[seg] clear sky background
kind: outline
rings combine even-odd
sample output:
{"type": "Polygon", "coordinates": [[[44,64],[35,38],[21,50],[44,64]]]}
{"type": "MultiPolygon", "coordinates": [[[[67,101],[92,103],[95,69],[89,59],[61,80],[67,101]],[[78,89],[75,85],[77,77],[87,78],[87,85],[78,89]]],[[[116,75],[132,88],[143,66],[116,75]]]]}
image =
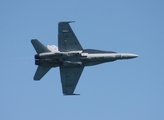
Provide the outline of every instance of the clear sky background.
{"type": "Polygon", "coordinates": [[[0,120],[101,120],[164,120],[164,33],[164,0],[103,0],[99,1],[93,0],[84,0],[82,1],[72,0],[0,0],[0,7],[0,75],[0,120]],[[34,64],[34,57],[35,51],[29,40],[36,38],[46,45],[57,44],[58,24],[59,21],[67,21],[72,20],[77,22],[70,24],[84,49],[88,48],[138,54],[139,58],[128,60],[122,60],[85,68],[74,93],[82,94],[79,96],[63,96],[61,86],[59,68],[51,69],[41,81],[37,82],[32,79],[37,67],[34,64]]]}

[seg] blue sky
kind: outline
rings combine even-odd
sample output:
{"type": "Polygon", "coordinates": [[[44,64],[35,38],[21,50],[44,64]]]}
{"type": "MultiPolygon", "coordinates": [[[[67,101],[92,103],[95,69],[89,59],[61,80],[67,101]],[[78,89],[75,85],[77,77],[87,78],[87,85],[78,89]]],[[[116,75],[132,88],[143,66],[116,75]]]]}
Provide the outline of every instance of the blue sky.
{"type": "Polygon", "coordinates": [[[78,1],[72,0],[68,1],[64,0],[30,0],[26,1],[22,0],[2,0],[0,3],[0,43],[1,47],[0,52],[1,57],[0,62],[1,66],[0,79],[0,119],[3,120],[43,120],[47,119],[52,120],[56,119],[65,120],[88,120],[92,119],[97,120],[103,119],[107,120],[164,120],[164,57],[163,53],[164,37],[164,1],[162,0],[106,0],[98,1],[88,0],[78,1]],[[63,96],[61,87],[59,69],[57,68],[52,69],[41,81],[37,82],[33,80],[33,76],[37,67],[34,63],[33,55],[36,53],[30,42],[31,39],[36,38],[46,45],[53,44],[57,45],[57,25],[59,21],[66,21],[70,20],[77,21],[71,25],[83,48],[90,48],[104,50],[110,50],[118,52],[132,53],[139,54],[138,58],[130,60],[118,61],[85,68],[74,93],[80,93],[80,96],[63,96]]]}

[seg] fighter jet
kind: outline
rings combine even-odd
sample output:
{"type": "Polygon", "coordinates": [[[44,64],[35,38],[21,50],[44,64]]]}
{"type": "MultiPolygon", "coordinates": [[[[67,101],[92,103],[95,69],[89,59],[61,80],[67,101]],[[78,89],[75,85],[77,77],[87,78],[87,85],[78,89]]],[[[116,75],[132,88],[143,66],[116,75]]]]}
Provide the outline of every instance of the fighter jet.
{"type": "Polygon", "coordinates": [[[118,60],[126,59],[130,59],[138,57],[138,55],[129,53],[118,53],[111,51],[106,51],[91,49],[83,49],[83,48],[79,42],[72,29],[69,24],[73,21],[69,21],[67,22],[59,22],[58,25],[58,47],[54,45],[51,45],[45,46],[40,42],[36,39],[32,39],[31,42],[37,53],[34,57],[35,59],[35,63],[38,67],[34,76],[34,80],[39,80],[52,68],[59,67],[60,69],[60,74],[62,87],[62,91],[64,95],[79,95],[74,93],[76,87],[83,70],[85,66],[90,66],[97,65],[102,63],[111,62],[118,60]]]}

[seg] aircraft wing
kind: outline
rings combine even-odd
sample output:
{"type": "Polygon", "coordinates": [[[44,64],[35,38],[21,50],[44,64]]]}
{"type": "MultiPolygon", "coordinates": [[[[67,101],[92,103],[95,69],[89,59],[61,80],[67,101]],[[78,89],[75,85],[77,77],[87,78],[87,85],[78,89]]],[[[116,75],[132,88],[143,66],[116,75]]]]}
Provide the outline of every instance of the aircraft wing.
{"type": "Polygon", "coordinates": [[[72,67],[66,67],[60,66],[60,73],[62,86],[63,94],[66,95],[77,95],[73,93],[75,92],[74,91],[75,89],[79,79],[84,68],[84,66],[72,67]]]}
{"type": "Polygon", "coordinates": [[[74,51],[83,50],[83,49],[74,33],[69,24],[71,22],[60,22],[58,25],[58,45],[59,51],[63,52],[68,51],[74,51]]]}

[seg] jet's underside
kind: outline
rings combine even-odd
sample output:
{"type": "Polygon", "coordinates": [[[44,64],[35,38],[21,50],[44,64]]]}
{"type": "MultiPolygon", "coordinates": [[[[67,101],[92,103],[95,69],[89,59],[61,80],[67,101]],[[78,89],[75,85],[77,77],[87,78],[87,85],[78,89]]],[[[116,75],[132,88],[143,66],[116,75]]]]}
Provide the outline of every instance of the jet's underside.
{"type": "Polygon", "coordinates": [[[35,56],[35,65],[38,65],[38,67],[34,77],[34,80],[39,80],[53,67],[59,67],[60,69],[61,82],[62,86],[62,90],[64,95],[75,95],[74,91],[79,80],[82,72],[85,66],[90,66],[99,64],[107,62],[111,62],[116,60],[129,59],[137,57],[139,55],[127,53],[118,53],[111,51],[106,51],[91,49],[83,49],[77,38],[74,33],[69,24],[71,22],[60,22],[58,25],[58,44],[59,48],[53,45],[54,46],[48,46],[46,47],[36,39],[32,39],[31,41],[37,53],[35,56]]]}
{"type": "Polygon", "coordinates": [[[37,53],[35,56],[35,63],[36,65],[47,66],[51,66],[55,67],[60,66],[88,66],[100,64],[106,62],[110,62],[114,61],[118,59],[127,59],[134,58],[137,56],[134,54],[121,54],[114,52],[108,52],[104,51],[97,53],[93,53],[93,51],[90,53],[85,53],[81,51],[77,52],[63,52],[59,54],[60,53],[47,53],[39,55],[37,53]]]}

